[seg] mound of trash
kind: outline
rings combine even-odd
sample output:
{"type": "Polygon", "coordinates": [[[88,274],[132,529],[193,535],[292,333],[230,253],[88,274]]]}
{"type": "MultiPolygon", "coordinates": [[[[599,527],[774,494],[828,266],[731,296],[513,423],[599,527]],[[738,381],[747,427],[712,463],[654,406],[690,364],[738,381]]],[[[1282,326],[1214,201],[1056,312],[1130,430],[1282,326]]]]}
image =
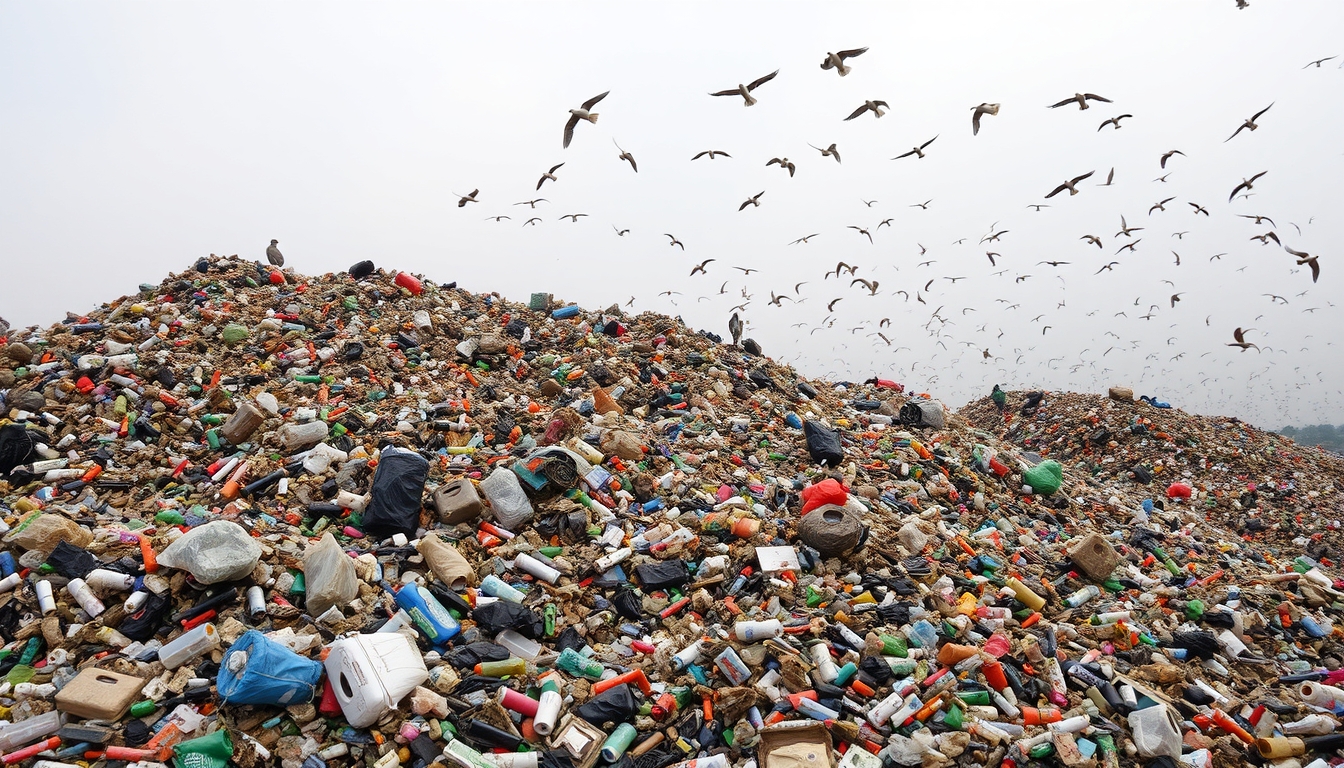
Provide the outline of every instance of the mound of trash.
{"type": "Polygon", "coordinates": [[[234,258],[212,257],[137,293],[46,329],[11,330],[0,341],[0,641],[0,750],[6,762],[221,766],[450,765],[472,768],[850,768],[1026,765],[1215,765],[1332,754],[1342,743],[1344,660],[1335,628],[1344,588],[1323,546],[1339,465],[1246,425],[1055,393],[1023,412],[1024,392],[954,413],[885,379],[846,384],[809,379],[765,356],[750,338],[734,344],[661,315],[586,310],[539,292],[524,304],[360,262],[347,272],[310,277],[234,258]]]}

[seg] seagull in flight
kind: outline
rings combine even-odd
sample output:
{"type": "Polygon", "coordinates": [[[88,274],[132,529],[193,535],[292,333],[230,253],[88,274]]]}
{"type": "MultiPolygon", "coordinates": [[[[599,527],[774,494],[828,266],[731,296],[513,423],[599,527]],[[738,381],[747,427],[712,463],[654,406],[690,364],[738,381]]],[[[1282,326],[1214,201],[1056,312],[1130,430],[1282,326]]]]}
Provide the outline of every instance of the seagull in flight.
{"type": "Polygon", "coordinates": [[[865,47],[857,49],[843,50],[836,52],[827,52],[820,66],[821,69],[825,70],[836,69],[839,76],[843,77],[848,75],[852,68],[843,62],[847,59],[859,56],[869,49],[865,47]]]}
{"type": "Polygon", "coordinates": [[[684,252],[684,244],[676,238],[671,233],[665,233],[665,236],[669,236],[670,240],[669,246],[679,246],[684,252]]]}
{"type": "Polygon", "coordinates": [[[580,120],[585,120],[593,124],[597,122],[599,116],[597,112],[592,112],[593,107],[608,95],[609,90],[582,103],[581,109],[569,109],[570,116],[564,128],[563,148],[567,148],[571,142],[575,128],[580,120]]]}
{"type": "Polygon", "coordinates": [[[1062,100],[1050,106],[1051,109],[1065,106],[1074,102],[1078,105],[1080,110],[1085,110],[1089,108],[1087,101],[1093,100],[1108,103],[1113,103],[1110,99],[1105,98],[1095,94],[1087,93],[1075,93],[1074,96],[1062,100]]]}
{"type": "Polygon", "coordinates": [[[778,74],[780,70],[777,70],[767,75],[761,77],[748,84],[740,84],[735,88],[710,93],[711,96],[726,96],[741,95],[744,99],[744,106],[749,107],[757,103],[757,99],[751,95],[755,89],[775,78],[778,74]]]}
{"type": "Polygon", "coordinates": [[[1250,118],[1245,120],[1237,129],[1224,143],[1229,141],[1245,129],[1254,131],[1259,127],[1257,122],[1261,116],[1267,112],[1274,104],[1273,103],[1257,113],[1250,118]]]}
{"type": "Polygon", "coordinates": [[[909,151],[897,156],[893,160],[915,155],[920,159],[925,157],[923,150],[935,141],[939,137],[936,135],[935,137],[920,145],[913,148],[909,151]]]}
{"type": "Polygon", "coordinates": [[[812,234],[799,238],[791,242],[789,245],[792,245],[802,243],[807,244],[810,240],[810,239],[819,235],[819,233],[812,233],[812,234]]]}
{"type": "Polygon", "coordinates": [[[1075,185],[1079,182],[1093,175],[1094,171],[1089,171],[1088,173],[1075,177],[1070,180],[1066,181],[1057,187],[1051,192],[1045,196],[1046,200],[1065,190],[1069,190],[1071,196],[1079,193],[1075,185]]]}

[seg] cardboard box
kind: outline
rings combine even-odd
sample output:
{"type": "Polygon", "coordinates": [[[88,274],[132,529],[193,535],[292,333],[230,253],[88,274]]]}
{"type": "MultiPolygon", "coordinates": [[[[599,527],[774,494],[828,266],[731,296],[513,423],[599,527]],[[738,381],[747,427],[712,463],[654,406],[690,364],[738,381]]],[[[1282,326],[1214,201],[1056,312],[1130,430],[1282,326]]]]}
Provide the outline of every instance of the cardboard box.
{"type": "Polygon", "coordinates": [[[823,723],[815,721],[792,721],[767,728],[761,731],[758,752],[761,768],[834,768],[831,734],[823,723]]]}

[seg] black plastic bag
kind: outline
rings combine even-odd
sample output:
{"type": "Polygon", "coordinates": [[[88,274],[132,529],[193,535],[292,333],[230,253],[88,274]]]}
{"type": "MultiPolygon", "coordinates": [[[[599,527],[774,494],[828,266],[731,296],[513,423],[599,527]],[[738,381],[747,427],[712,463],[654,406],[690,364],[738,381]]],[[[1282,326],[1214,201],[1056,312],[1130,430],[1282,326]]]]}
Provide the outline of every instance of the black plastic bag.
{"type": "Polygon", "coordinates": [[[826,466],[837,466],[843,461],[844,455],[838,432],[828,428],[815,421],[806,421],[804,425],[804,433],[806,438],[808,451],[813,461],[826,466]]]}
{"type": "Polygon", "coordinates": [[[633,621],[638,621],[644,618],[642,608],[642,598],[639,593],[631,589],[619,589],[611,601],[618,614],[633,621]]]}
{"type": "Polygon", "coordinates": [[[163,626],[170,607],[169,599],[151,592],[139,611],[124,619],[117,629],[128,638],[138,641],[146,641],[153,637],[159,628],[163,626]]]}
{"type": "Polygon", "coordinates": [[[480,690],[493,692],[499,688],[507,685],[507,681],[493,677],[472,674],[464,676],[453,690],[454,695],[459,696],[480,690]]]}
{"type": "Polygon", "coordinates": [[[880,684],[884,684],[890,681],[894,676],[891,666],[882,658],[878,656],[866,656],[861,659],[859,667],[860,671],[866,674],[880,684]]]}
{"type": "Polygon", "coordinates": [[[574,626],[570,626],[563,630],[556,641],[556,646],[558,650],[562,652],[566,649],[571,649],[577,651],[581,649],[586,645],[586,641],[578,632],[574,626]]]}
{"type": "Polygon", "coordinates": [[[538,758],[538,768],[575,768],[572,759],[568,753],[561,750],[547,751],[541,752],[538,758]]]}
{"type": "Polygon", "coordinates": [[[455,648],[445,656],[445,661],[457,668],[464,669],[471,669],[477,664],[489,661],[501,661],[509,658],[510,652],[506,648],[490,642],[481,641],[455,648]]]}
{"type": "Polygon", "coordinates": [[[391,447],[382,450],[371,490],[372,499],[363,514],[363,531],[376,538],[386,538],[400,532],[413,538],[418,528],[424,488],[429,469],[429,462],[417,453],[406,449],[391,447]]]}
{"type": "Polygon", "coordinates": [[[374,262],[370,260],[363,260],[351,266],[348,271],[351,276],[357,280],[361,279],[370,275],[374,272],[375,268],[374,262]]]}
{"type": "Polygon", "coordinates": [[[617,723],[632,722],[640,706],[629,685],[622,684],[605,691],[572,711],[575,715],[600,728],[604,723],[611,722],[617,723]]]}
{"type": "Polygon", "coordinates": [[[57,573],[69,579],[84,578],[91,571],[99,567],[99,561],[89,552],[66,541],[61,539],[46,560],[46,564],[51,566],[57,573]]]}
{"type": "Polygon", "coordinates": [[[544,623],[542,618],[520,604],[502,600],[476,608],[472,613],[472,618],[478,625],[481,631],[489,635],[495,635],[506,629],[512,629],[531,639],[540,639],[544,633],[544,623]]]}
{"type": "Polygon", "coordinates": [[[687,584],[690,580],[688,565],[681,558],[642,564],[633,569],[634,575],[646,592],[675,588],[687,584]]]}
{"type": "Polygon", "coordinates": [[[39,439],[39,433],[29,430],[20,424],[10,424],[0,429],[0,475],[7,475],[16,467],[26,462],[35,455],[35,447],[39,439]]]}

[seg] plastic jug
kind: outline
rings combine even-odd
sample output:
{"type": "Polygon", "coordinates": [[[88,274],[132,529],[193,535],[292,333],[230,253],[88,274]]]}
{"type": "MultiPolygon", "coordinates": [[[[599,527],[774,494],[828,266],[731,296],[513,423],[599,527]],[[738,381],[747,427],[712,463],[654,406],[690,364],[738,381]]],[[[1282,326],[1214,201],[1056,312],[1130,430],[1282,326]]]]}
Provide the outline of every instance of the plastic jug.
{"type": "Polygon", "coordinates": [[[331,688],[344,715],[352,727],[363,728],[373,724],[429,676],[420,652],[409,638],[399,633],[351,635],[337,640],[331,645],[324,667],[331,682],[331,688]]]}
{"type": "Polygon", "coordinates": [[[452,525],[471,521],[479,517],[483,509],[481,500],[471,480],[463,478],[440,485],[433,493],[433,503],[442,523],[452,525]]]}

